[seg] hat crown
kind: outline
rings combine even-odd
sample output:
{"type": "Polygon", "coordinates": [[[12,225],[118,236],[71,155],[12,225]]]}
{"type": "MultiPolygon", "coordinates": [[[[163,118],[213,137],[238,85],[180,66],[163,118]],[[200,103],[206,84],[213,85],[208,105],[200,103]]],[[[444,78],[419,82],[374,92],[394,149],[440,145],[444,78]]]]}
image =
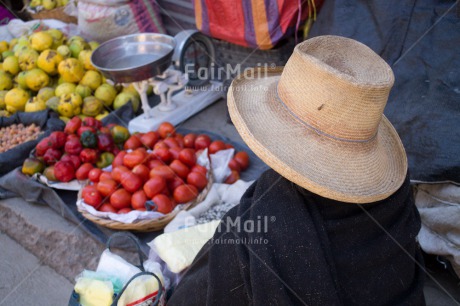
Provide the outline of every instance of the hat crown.
{"type": "Polygon", "coordinates": [[[370,140],[376,135],[389,94],[391,88],[394,82],[394,75],[388,64],[378,55],[368,47],[356,41],[347,38],[335,36],[320,36],[306,41],[296,46],[292,55],[285,66],[278,84],[278,96],[281,101],[298,120],[321,133],[336,139],[361,142],[370,140]]]}

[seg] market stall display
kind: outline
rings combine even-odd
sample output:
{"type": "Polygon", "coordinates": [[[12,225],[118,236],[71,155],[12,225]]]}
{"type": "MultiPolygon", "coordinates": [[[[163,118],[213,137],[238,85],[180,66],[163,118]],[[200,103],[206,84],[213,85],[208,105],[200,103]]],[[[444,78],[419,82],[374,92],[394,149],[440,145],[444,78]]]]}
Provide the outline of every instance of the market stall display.
{"type": "Polygon", "coordinates": [[[0,141],[1,145],[0,150],[0,175],[4,175],[15,168],[21,165],[30,154],[30,152],[38,143],[43,138],[48,136],[54,131],[59,131],[63,129],[64,125],[62,121],[58,119],[58,116],[48,110],[31,113],[17,113],[9,117],[0,117],[0,141]]]}
{"type": "Polygon", "coordinates": [[[227,169],[228,164],[235,169],[220,174],[220,180],[224,180],[228,185],[238,181],[240,171],[244,171],[249,165],[249,155],[243,151],[238,152],[234,155],[234,147],[221,140],[212,141],[208,135],[202,134],[198,135],[191,133],[184,136],[176,132],[173,126],[169,123],[162,123],[158,131],[134,134],[125,142],[125,149],[116,156],[111,165],[111,172],[94,169],[87,172],[90,183],[82,188],[77,205],[78,209],[84,217],[100,225],[113,229],[143,231],[151,231],[161,229],[180,211],[189,209],[202,202],[205,198],[214,181],[213,167],[218,167],[212,163],[224,162],[223,166],[227,169]]]}
{"type": "Polygon", "coordinates": [[[151,231],[162,229],[179,211],[190,208],[204,199],[214,180],[211,169],[213,163],[224,162],[224,166],[227,171],[220,174],[219,180],[229,184],[236,182],[240,177],[240,172],[249,168],[249,156],[245,151],[234,152],[234,146],[221,140],[212,140],[208,135],[189,133],[185,135],[176,132],[174,126],[167,122],[162,123],[157,131],[131,134],[123,126],[112,124],[104,127],[99,120],[89,117],[82,120],[77,116],[68,121],[63,131],[56,131],[41,140],[34,149],[32,156],[25,160],[22,167],[22,173],[37,178],[54,188],[80,191],[77,206],[78,210],[85,218],[105,227],[122,230],[151,231]],[[215,155],[223,151],[220,157],[215,155]]]}
{"type": "Polygon", "coordinates": [[[88,172],[93,168],[97,168],[101,169],[110,166],[115,157],[128,139],[130,135],[127,129],[120,125],[103,126],[100,121],[92,117],[88,117],[81,120],[80,117],[75,117],[68,121],[63,131],[54,131],[49,136],[42,139],[36,146],[31,157],[25,160],[22,170],[23,174],[32,175],[38,173],[42,173],[46,178],[48,182],[61,182],[66,183],[75,179],[82,180],[88,179],[88,172]]]}
{"type": "MultiPolygon", "coordinates": [[[[64,122],[75,116],[86,117],[94,117],[100,120],[107,116],[111,110],[117,109],[130,102],[136,111],[140,105],[139,94],[131,85],[125,88],[109,84],[97,69],[91,64],[91,56],[94,50],[99,44],[94,41],[88,42],[80,36],[67,37],[62,31],[54,29],[36,31],[28,36],[23,36],[15,38],[8,42],[4,41],[0,42],[0,48],[2,60],[0,67],[0,111],[2,116],[8,116],[19,111],[32,112],[51,109],[57,112],[64,122]]],[[[147,87],[145,92],[152,93],[147,87]]]]}

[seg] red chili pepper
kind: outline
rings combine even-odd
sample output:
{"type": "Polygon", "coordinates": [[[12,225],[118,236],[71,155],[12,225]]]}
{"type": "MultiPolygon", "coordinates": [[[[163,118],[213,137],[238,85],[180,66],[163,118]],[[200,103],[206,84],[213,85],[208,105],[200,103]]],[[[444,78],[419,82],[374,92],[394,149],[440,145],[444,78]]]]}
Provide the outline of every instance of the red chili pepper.
{"type": "Polygon", "coordinates": [[[80,127],[82,123],[82,120],[78,117],[76,116],[69,120],[65,127],[64,132],[68,134],[73,134],[77,132],[77,131],[80,127]]]}
{"type": "Polygon", "coordinates": [[[69,154],[78,155],[79,155],[82,150],[82,144],[81,144],[79,139],[75,138],[70,138],[72,139],[68,139],[65,145],[65,152],[69,154]]]}
{"type": "Polygon", "coordinates": [[[43,156],[46,152],[49,149],[54,147],[55,145],[54,141],[49,137],[46,137],[39,142],[36,147],[36,156],[43,156]]]}
{"type": "Polygon", "coordinates": [[[48,165],[53,165],[58,161],[61,159],[62,153],[60,150],[51,148],[47,150],[43,157],[44,158],[44,162],[48,165]]]}
{"type": "Polygon", "coordinates": [[[82,134],[86,131],[91,131],[92,133],[96,133],[96,129],[92,127],[88,126],[82,126],[78,129],[77,133],[80,138],[82,134]]]}
{"type": "Polygon", "coordinates": [[[81,162],[95,164],[98,158],[98,154],[96,150],[95,149],[85,148],[80,153],[80,158],[81,162]]]}
{"type": "Polygon", "coordinates": [[[54,149],[59,149],[64,147],[66,141],[67,135],[67,134],[61,131],[55,131],[50,134],[49,138],[53,141],[54,145],[54,149]]]}
{"type": "Polygon", "coordinates": [[[102,123],[98,120],[92,117],[87,117],[83,119],[83,121],[82,125],[85,126],[92,127],[96,130],[97,130],[102,127],[102,123]]]}
{"type": "Polygon", "coordinates": [[[102,133],[107,134],[111,134],[111,132],[109,128],[108,127],[104,127],[104,126],[100,128],[99,127],[99,132],[102,133]]]}
{"type": "Polygon", "coordinates": [[[81,164],[80,157],[78,155],[74,155],[66,154],[64,155],[63,155],[60,161],[66,161],[71,162],[74,166],[75,169],[77,169],[79,168],[81,164]]]}
{"type": "Polygon", "coordinates": [[[100,133],[97,135],[97,139],[98,149],[101,151],[111,151],[114,144],[114,142],[112,137],[110,134],[100,133]]]}
{"type": "Polygon", "coordinates": [[[56,178],[57,179],[62,182],[68,182],[75,178],[75,170],[74,166],[71,162],[65,161],[60,161],[55,164],[54,169],[54,174],[56,178]]]}

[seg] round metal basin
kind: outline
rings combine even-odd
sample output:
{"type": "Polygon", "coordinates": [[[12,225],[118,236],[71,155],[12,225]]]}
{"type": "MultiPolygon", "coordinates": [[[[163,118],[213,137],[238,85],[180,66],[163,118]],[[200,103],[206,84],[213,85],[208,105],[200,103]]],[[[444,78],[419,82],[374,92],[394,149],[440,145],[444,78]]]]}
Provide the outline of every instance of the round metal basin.
{"type": "Polygon", "coordinates": [[[107,78],[117,83],[130,83],[145,80],[163,73],[170,65],[175,46],[175,41],[173,37],[167,35],[152,33],[143,33],[141,34],[134,34],[118,37],[105,42],[93,51],[91,58],[92,65],[96,68],[107,78]]]}

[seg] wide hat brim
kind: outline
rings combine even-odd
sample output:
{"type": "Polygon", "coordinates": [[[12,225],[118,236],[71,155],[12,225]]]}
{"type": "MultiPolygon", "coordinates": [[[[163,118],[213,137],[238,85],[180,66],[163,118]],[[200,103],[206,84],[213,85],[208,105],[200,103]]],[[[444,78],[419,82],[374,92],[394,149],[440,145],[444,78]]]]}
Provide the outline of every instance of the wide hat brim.
{"type": "Polygon", "coordinates": [[[396,131],[387,118],[383,115],[375,137],[365,142],[349,142],[328,137],[306,126],[291,114],[280,101],[277,92],[277,86],[283,68],[262,68],[256,73],[247,73],[236,78],[228,90],[228,107],[231,118],[240,135],[247,144],[267,165],[292,182],[318,195],[339,201],[351,203],[370,203],[385,199],[395,192],[403,184],[407,171],[407,159],[403,145],[396,131]]]}

